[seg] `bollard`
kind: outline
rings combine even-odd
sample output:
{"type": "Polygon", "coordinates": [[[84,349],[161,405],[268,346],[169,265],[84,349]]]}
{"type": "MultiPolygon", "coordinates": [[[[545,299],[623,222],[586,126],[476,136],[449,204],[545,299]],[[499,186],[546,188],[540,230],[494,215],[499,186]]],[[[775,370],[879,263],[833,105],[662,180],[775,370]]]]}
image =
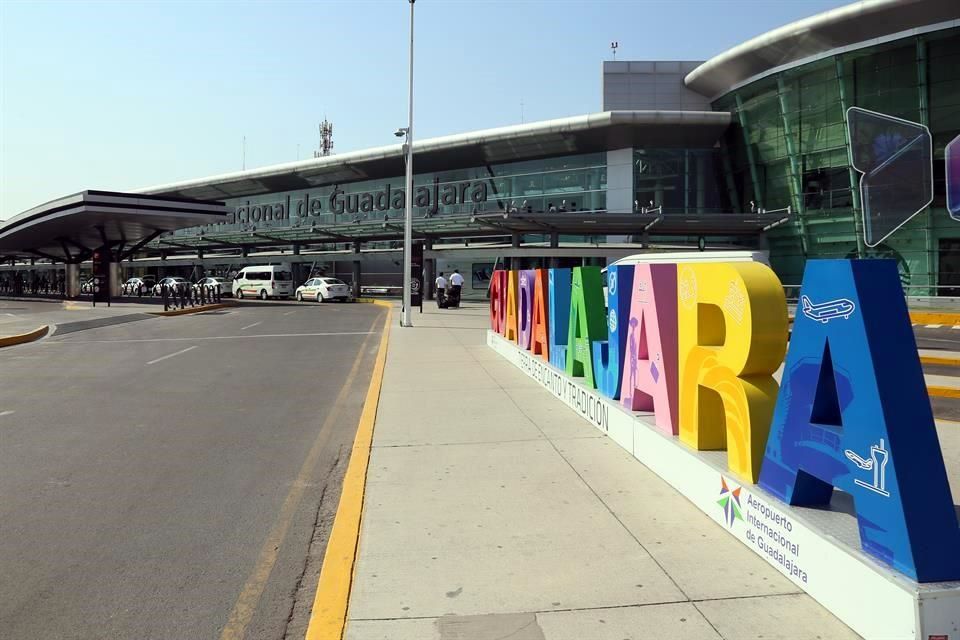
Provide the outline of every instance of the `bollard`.
{"type": "Polygon", "coordinates": [[[161,293],[164,307],[164,311],[168,311],[169,307],[169,294],[167,285],[161,285],[161,293]]]}

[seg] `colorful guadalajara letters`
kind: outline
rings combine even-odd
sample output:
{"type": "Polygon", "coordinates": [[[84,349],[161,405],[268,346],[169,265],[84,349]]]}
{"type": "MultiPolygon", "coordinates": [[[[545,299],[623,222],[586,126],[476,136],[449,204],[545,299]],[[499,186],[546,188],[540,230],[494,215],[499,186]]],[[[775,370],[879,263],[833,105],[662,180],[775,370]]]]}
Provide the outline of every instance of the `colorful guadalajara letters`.
{"type": "Polygon", "coordinates": [[[726,450],[730,471],[792,505],[828,504],[835,487],[853,495],[863,551],[920,582],[960,580],[960,533],[912,330],[895,263],[888,260],[812,260],[807,263],[788,353],[788,310],[781,284],[771,268],[759,263],[641,264],[609,267],[606,305],[600,267],[494,272],[490,290],[490,328],[631,411],[652,411],[656,428],[698,450],[726,450]],[[781,387],[773,376],[787,356],[781,387]]]}

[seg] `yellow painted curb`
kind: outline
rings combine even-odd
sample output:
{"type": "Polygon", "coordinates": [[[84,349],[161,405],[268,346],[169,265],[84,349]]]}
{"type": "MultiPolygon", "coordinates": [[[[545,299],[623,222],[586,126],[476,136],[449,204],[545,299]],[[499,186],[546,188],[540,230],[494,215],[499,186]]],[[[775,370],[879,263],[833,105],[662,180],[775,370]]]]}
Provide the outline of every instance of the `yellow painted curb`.
{"type": "MultiPolygon", "coordinates": [[[[912,323],[919,324],[930,324],[953,325],[960,324],[960,313],[943,312],[910,311],[909,315],[912,323]]],[[[791,323],[794,320],[794,316],[789,314],[788,318],[791,323]]]]}
{"type": "Polygon", "coordinates": [[[930,324],[953,325],[960,324],[960,313],[911,311],[909,314],[912,323],[925,324],[930,324]]]}
{"type": "Polygon", "coordinates": [[[44,337],[49,331],[49,326],[45,325],[27,333],[0,338],[0,347],[4,347],[16,345],[34,341],[44,337]]]}
{"type": "Polygon", "coordinates": [[[148,312],[152,315],[167,317],[183,315],[208,311],[224,308],[232,306],[230,303],[217,303],[196,307],[192,307],[170,311],[148,312]]]}
{"type": "Polygon", "coordinates": [[[933,386],[928,386],[927,388],[929,396],[952,398],[960,398],[960,388],[956,388],[933,386]]]}
{"type": "Polygon", "coordinates": [[[366,476],[387,351],[392,312],[392,303],[373,299],[372,303],[390,309],[386,315],[382,336],[346,472],[342,484],[342,492],[326,549],[305,640],[340,640],[344,633],[360,532],[366,476]]]}
{"type": "Polygon", "coordinates": [[[960,358],[954,358],[935,356],[930,356],[920,355],[921,364],[954,366],[960,366],[960,358]]]}

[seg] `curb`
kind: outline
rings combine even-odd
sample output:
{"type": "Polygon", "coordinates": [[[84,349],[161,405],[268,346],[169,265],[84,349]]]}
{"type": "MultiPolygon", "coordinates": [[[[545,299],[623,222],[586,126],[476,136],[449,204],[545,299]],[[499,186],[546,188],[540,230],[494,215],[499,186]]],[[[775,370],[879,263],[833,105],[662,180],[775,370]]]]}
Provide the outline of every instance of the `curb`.
{"type": "MultiPolygon", "coordinates": [[[[909,316],[912,324],[917,324],[960,325],[960,313],[943,312],[909,311],[909,316]]],[[[795,314],[788,314],[788,322],[793,322],[795,319],[795,314]]]]}
{"type": "Polygon", "coordinates": [[[349,600],[359,543],[366,477],[388,346],[392,312],[392,303],[373,299],[370,303],[388,308],[381,340],[342,486],[342,492],[325,552],[306,634],[304,640],[340,640],[345,630],[349,600]]]}
{"type": "Polygon", "coordinates": [[[4,337],[0,338],[0,348],[31,342],[39,339],[47,335],[50,329],[49,325],[45,325],[27,333],[4,337]]]}
{"type": "Polygon", "coordinates": [[[960,366],[960,358],[955,358],[935,356],[929,356],[921,355],[920,360],[921,364],[952,366],[960,366]]]}
{"type": "Polygon", "coordinates": [[[928,395],[931,396],[949,398],[960,398],[960,388],[956,388],[936,386],[927,386],[928,395]]]}
{"type": "Polygon", "coordinates": [[[910,311],[909,315],[912,323],[923,324],[960,325],[960,313],[940,312],[910,311]]]}
{"type": "Polygon", "coordinates": [[[166,317],[185,315],[204,312],[233,306],[231,303],[218,303],[216,304],[210,304],[197,307],[192,307],[170,311],[148,312],[151,315],[166,317]]]}

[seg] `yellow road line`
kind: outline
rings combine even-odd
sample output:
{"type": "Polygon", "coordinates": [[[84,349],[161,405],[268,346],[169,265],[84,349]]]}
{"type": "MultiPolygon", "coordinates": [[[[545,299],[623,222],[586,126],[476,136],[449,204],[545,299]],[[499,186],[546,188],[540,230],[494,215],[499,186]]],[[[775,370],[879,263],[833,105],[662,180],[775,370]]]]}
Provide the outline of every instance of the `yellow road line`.
{"type": "Polygon", "coordinates": [[[344,480],[341,497],[327,545],[305,640],[340,640],[344,632],[361,525],[364,490],[373,432],[385,364],[392,313],[392,303],[377,300],[372,303],[389,308],[387,315],[379,349],[344,480]]]}
{"type": "Polygon", "coordinates": [[[960,313],[941,312],[909,311],[911,322],[921,324],[930,324],[953,325],[960,324],[960,313]]]}
{"type": "Polygon", "coordinates": [[[49,331],[49,326],[45,325],[30,332],[22,334],[3,337],[0,337],[0,347],[4,347],[16,345],[37,340],[46,335],[49,331]]]}
{"type": "Polygon", "coordinates": [[[960,366],[960,358],[953,358],[937,356],[931,356],[921,355],[920,360],[922,364],[956,366],[960,366]]]}
{"type": "Polygon", "coordinates": [[[930,396],[953,398],[960,398],[960,388],[956,388],[935,386],[928,386],[927,389],[930,396]]]}
{"type": "Polygon", "coordinates": [[[253,571],[248,578],[232,610],[227,623],[220,636],[221,640],[238,640],[244,637],[245,631],[258,605],[264,589],[277,559],[280,549],[321,453],[329,440],[333,425],[339,416],[354,380],[359,372],[361,363],[371,337],[372,333],[364,339],[349,373],[328,414],[281,507],[279,514],[262,547],[253,571]]]}

